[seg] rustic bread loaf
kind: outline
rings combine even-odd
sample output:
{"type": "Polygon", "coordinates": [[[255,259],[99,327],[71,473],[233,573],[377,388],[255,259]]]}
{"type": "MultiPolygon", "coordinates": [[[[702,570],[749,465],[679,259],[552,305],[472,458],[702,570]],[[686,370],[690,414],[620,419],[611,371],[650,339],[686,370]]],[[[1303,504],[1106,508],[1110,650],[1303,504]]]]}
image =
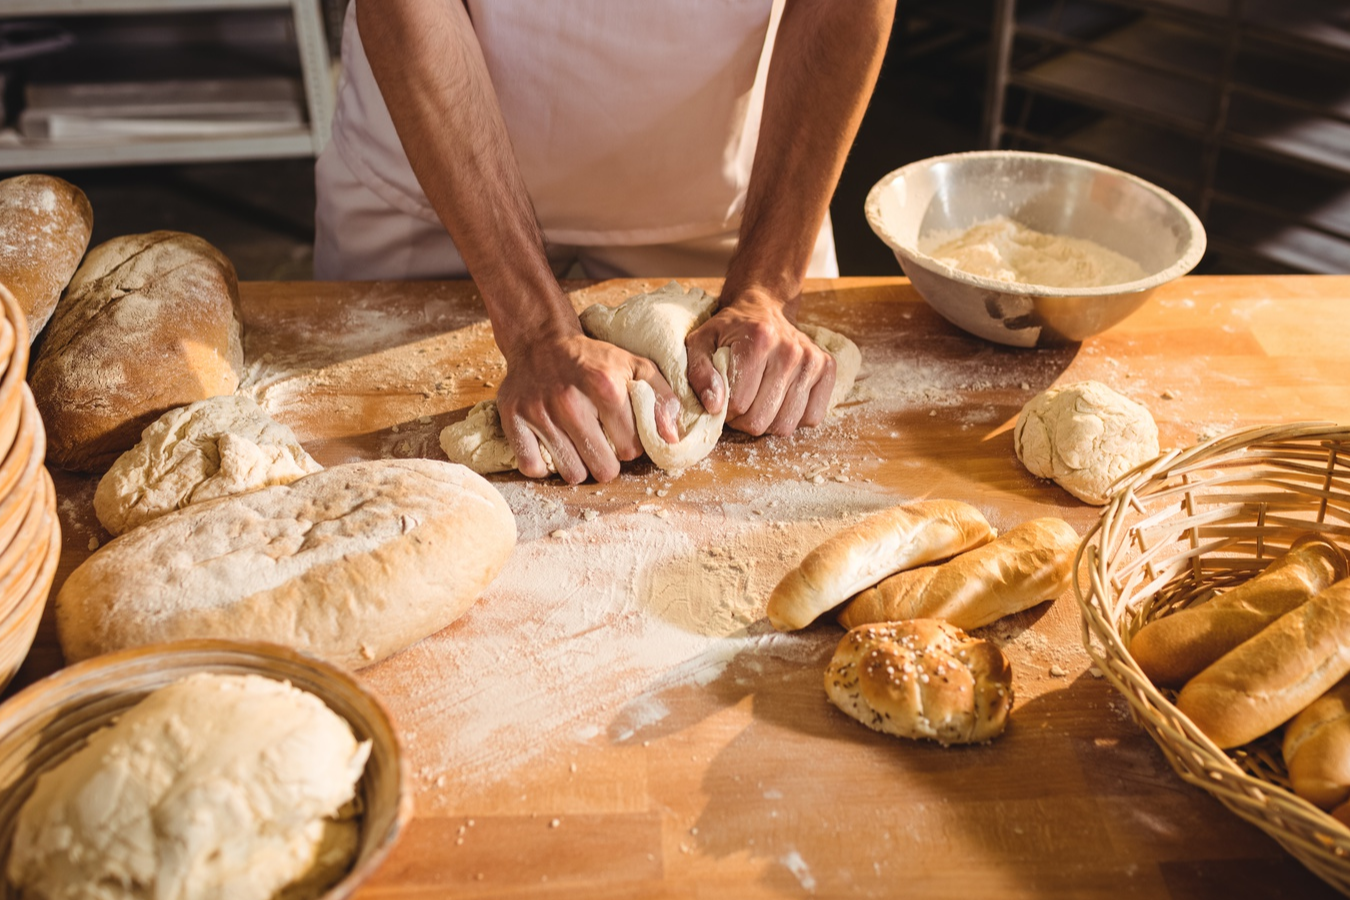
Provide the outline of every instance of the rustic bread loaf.
{"type": "Polygon", "coordinates": [[[24,174],[0,181],[0,280],[16,297],[27,318],[31,340],[35,340],[47,323],[60,297],[76,270],[87,248],[92,233],[93,215],[91,205],[81,189],[60,178],[42,174],[24,174]]]}
{"type": "Polygon", "coordinates": [[[141,441],[119,457],[99,482],[93,501],[98,520],[115,536],[181,507],[270,485],[285,484],[323,468],[304,449],[289,428],[271,419],[251,397],[223,394],[168,411],[142,432],[141,441]]]}
{"type": "Polygon", "coordinates": [[[989,641],[972,638],[948,623],[931,619],[856,627],[841,640],[825,674],[825,690],[833,703],[846,713],[875,730],[899,736],[936,740],[944,745],[986,741],[1002,734],[1013,700],[1011,665],[1001,651],[989,641]]]}
{"type": "Polygon", "coordinates": [[[1143,627],[1131,640],[1129,651],[1144,673],[1157,685],[1178,688],[1228,652],[1255,635],[1272,622],[1348,574],[1346,557],[1338,546],[1319,535],[1304,535],[1255,577],[1209,601],[1154,620],[1143,627]]]}
{"type": "Polygon", "coordinates": [[[421,459],[361,462],[332,467],[290,483],[200,503],[157,518],[108,543],[73,572],[55,600],[58,635],[68,662],[127,647],[185,638],[255,639],[286,645],[353,669],[374,663],[452,623],[470,606],[510,556],[516,537],[514,517],[499,493],[481,477],[456,464],[421,459]]]}
{"type": "Polygon", "coordinates": [[[840,532],[813,550],[775,586],[767,603],[767,615],[774,627],[782,632],[802,628],[854,595],[899,571],[960,553],[989,541],[996,534],[982,514],[971,505],[951,500],[919,501],[881,511],[840,532]]]}
{"type": "Polygon", "coordinates": [[[942,563],[901,572],[858,594],[840,613],[837,621],[847,629],[866,624],[925,618],[941,619],[961,629],[974,629],[1058,596],[1070,586],[1073,560],[1078,542],[1077,532],[1063,519],[1049,517],[1026,521],[987,543],[942,563]]]}
{"type": "Polygon", "coordinates": [[[1282,752],[1294,792],[1322,809],[1333,810],[1350,800],[1350,679],[1343,679],[1293,718],[1285,730],[1282,752]]]}
{"type": "Polygon", "coordinates": [[[68,470],[102,472],[121,454],[136,444],[142,430],[165,411],[199,400],[236,391],[243,363],[237,280],[231,262],[206,240],[180,232],[159,231],[113,239],[91,250],[58,305],[29,378],[48,434],[48,461],[68,470]]]}
{"type": "Polygon", "coordinates": [[[1176,707],[1221,748],[1237,747],[1269,732],[1300,712],[1350,671],[1350,579],[1343,579],[1279,618],[1195,676],[1181,689],[1176,707]]]}

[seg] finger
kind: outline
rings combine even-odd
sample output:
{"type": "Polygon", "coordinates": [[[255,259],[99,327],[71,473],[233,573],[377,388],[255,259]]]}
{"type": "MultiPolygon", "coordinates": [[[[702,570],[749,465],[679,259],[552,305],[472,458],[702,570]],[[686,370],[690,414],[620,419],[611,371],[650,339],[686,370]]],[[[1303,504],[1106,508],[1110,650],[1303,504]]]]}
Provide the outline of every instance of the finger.
{"type": "Polygon", "coordinates": [[[636,429],[632,404],[626,385],[614,388],[609,382],[605,382],[601,391],[591,396],[602,431],[608,439],[606,444],[617,459],[623,461],[635,459],[643,454],[644,450],[636,429]]]}
{"type": "MultiPolygon", "coordinates": [[[[680,437],[678,429],[678,418],[681,407],[679,401],[669,384],[654,363],[640,357],[634,373],[636,378],[650,385],[655,395],[655,422],[658,433],[668,443],[676,443],[680,437]]],[[[720,382],[714,369],[714,377],[720,382]]]]}
{"type": "MultiPolygon", "coordinates": [[[[766,375],[766,368],[771,363],[767,344],[754,338],[737,340],[731,347],[731,360],[728,371],[729,390],[727,416],[729,420],[744,418],[758,398],[766,375]]],[[[758,434],[763,430],[751,433],[758,434]]]]}
{"type": "MultiPolygon", "coordinates": [[[[766,432],[777,416],[790,389],[798,378],[804,352],[798,345],[784,345],[781,350],[768,360],[757,393],[745,414],[737,419],[733,426],[754,435],[760,435],[766,432]]],[[[732,406],[735,407],[735,395],[740,386],[734,384],[732,406]]]]}
{"type": "Polygon", "coordinates": [[[836,362],[833,356],[825,352],[821,373],[811,390],[809,399],[800,424],[809,427],[813,427],[821,423],[829,412],[829,406],[836,379],[836,362]]]}
{"type": "Polygon", "coordinates": [[[579,483],[585,479],[587,470],[599,482],[609,482],[619,475],[620,467],[619,460],[607,439],[596,409],[584,396],[570,391],[563,399],[561,408],[553,412],[554,416],[565,437],[573,458],[582,469],[575,478],[563,473],[568,483],[579,483]]]}
{"type": "Polygon", "coordinates": [[[727,401],[726,387],[712,361],[712,355],[716,349],[716,335],[713,331],[700,329],[692,333],[686,341],[686,349],[688,358],[687,375],[691,387],[705,409],[710,413],[715,415],[721,412],[727,401]]]}
{"type": "Polygon", "coordinates": [[[550,473],[540,451],[540,444],[533,430],[518,416],[502,417],[502,426],[516,458],[516,469],[528,478],[544,478],[550,473]]]}

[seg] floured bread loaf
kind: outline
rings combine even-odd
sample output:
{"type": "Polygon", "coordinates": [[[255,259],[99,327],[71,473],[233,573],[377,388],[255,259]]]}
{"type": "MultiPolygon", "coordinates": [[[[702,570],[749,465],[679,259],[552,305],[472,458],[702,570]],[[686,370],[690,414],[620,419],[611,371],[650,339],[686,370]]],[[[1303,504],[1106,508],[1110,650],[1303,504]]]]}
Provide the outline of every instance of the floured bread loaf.
{"type": "Polygon", "coordinates": [[[232,263],[202,238],[169,230],[116,238],[93,248],[76,272],[54,314],[29,378],[47,433],[49,463],[75,471],[104,472],[118,456],[136,444],[142,430],[164,412],[195,401],[235,391],[243,364],[237,281],[232,263]]]}
{"type": "Polygon", "coordinates": [[[24,897],[187,900],[268,900],[286,888],[288,900],[319,895],[350,867],[359,835],[351,804],[370,751],[370,741],[357,742],[349,725],[315,696],[286,683],[259,676],[200,673],[154,691],[88,740],[83,747],[38,778],[35,790],[20,809],[6,875],[24,897]]]}
{"type": "Polygon", "coordinates": [[[1350,573],[1343,551],[1328,539],[1310,534],[1298,538],[1289,549],[1253,578],[1207,602],[1172,613],[1147,624],[1131,638],[1130,653],[1146,675],[1158,685],[1177,688],[1279,618],[1350,573]]]}
{"type": "Polygon", "coordinates": [[[940,564],[899,572],[858,595],[841,612],[837,621],[847,629],[866,624],[921,618],[938,618],[965,630],[980,627],[1049,599],[1055,599],[1070,587],[1073,561],[1079,539],[1073,527],[1061,519],[1050,517],[1026,521],[991,541],[940,564]]]}
{"type": "Polygon", "coordinates": [[[159,517],[106,544],[73,572],[55,599],[58,634],[66,659],[71,662],[112,650],[183,638],[229,638],[262,640],[289,646],[353,669],[374,663],[441,629],[462,615],[506,562],[516,538],[514,517],[498,491],[465,467],[429,460],[384,460],[335,466],[292,482],[197,504],[159,517]]]}
{"type": "Polygon", "coordinates": [[[26,174],[0,180],[0,280],[16,297],[27,318],[31,341],[35,340],[47,323],[63,290],[72,278],[88,245],[92,232],[93,212],[86,195],[76,186],[60,178],[43,174],[26,174]]]}
{"type": "MultiPolygon", "coordinates": [[[[655,394],[646,382],[634,381],[628,386],[638,435],[647,456],[662,470],[679,470],[699,462],[711,452],[722,432],[726,413],[708,414],[688,383],[685,338],[714,314],[718,299],[696,287],[686,290],[673,281],[656,291],[631,297],[615,308],[596,303],[582,312],[579,320],[590,337],[609,342],[655,363],[681,404],[676,424],[681,439],[671,445],[656,431],[655,394]]],[[[516,469],[516,458],[501,426],[495,400],[477,404],[466,419],[442,430],[440,442],[449,459],[484,474],[516,469]]],[[[847,338],[823,327],[806,325],[800,329],[836,360],[836,379],[830,403],[831,409],[851,390],[862,360],[858,348],[847,338]]],[[[730,350],[722,347],[713,356],[714,365],[726,384],[730,361],[730,350]]],[[[550,454],[541,447],[548,471],[555,471],[550,454]]]]}
{"type": "Polygon", "coordinates": [[[93,502],[100,523],[115,536],[161,515],[195,503],[272,485],[285,484],[322,469],[299,443],[289,428],[271,419],[252,398],[236,395],[225,395],[200,401],[169,411],[143,430],[140,443],[119,457],[100,481],[93,502]]]}
{"type": "Polygon", "coordinates": [[[958,500],[927,500],[885,509],[832,536],[811,552],[776,585],[767,603],[767,615],[776,630],[785,631],[803,628],[860,591],[897,572],[964,552],[990,541],[996,533],[979,510],[958,500]]]}
{"type": "Polygon", "coordinates": [[[864,626],[851,630],[840,642],[823,678],[827,695],[841,710],[874,730],[903,737],[935,740],[945,745],[987,741],[1002,733],[1013,702],[1011,665],[998,648],[988,641],[972,638],[954,626],[931,618],[864,626]]]}

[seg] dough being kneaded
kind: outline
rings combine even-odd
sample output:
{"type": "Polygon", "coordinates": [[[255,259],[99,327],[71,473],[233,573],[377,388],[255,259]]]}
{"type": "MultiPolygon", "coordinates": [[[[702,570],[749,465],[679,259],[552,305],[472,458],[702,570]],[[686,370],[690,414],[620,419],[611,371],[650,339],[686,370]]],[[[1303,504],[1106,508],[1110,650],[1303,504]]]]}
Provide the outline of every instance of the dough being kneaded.
{"type": "Polygon", "coordinates": [[[354,857],[359,833],[352,802],[370,751],[370,741],[358,742],[349,725],[318,698],[287,683],[260,676],[199,673],[156,690],[89,739],[85,746],[38,778],[35,790],[20,810],[7,869],[8,881],[27,898],[89,898],[93,900],[218,900],[269,900],[285,888],[287,900],[318,896],[345,873],[354,857]]]}
{"type": "Polygon", "coordinates": [[[1086,381],[1049,389],[1028,401],[1020,411],[1014,430],[1015,453],[1031,474],[1053,480],[1078,498],[1092,505],[1107,504],[1113,482],[1134,468],[1159,454],[1158,429],[1148,409],[1099,382],[1086,381]]]}
{"type": "MultiPolygon", "coordinates": [[[[710,454],[722,432],[726,410],[714,415],[705,409],[687,381],[686,336],[713,316],[718,299],[696,287],[686,290],[673,280],[656,291],[632,296],[615,308],[595,303],[579,315],[585,333],[653,361],[679,401],[676,425],[681,439],[669,444],[656,429],[654,392],[645,381],[630,382],[629,390],[638,436],[648,457],[660,468],[672,472],[695,464],[710,454]]],[[[495,400],[475,404],[466,419],[443,429],[439,440],[450,461],[468,466],[480,474],[514,470],[518,463],[503,429],[495,400]]],[[[836,380],[829,404],[831,409],[847,395],[859,371],[861,355],[851,340],[821,326],[803,325],[800,330],[836,360],[836,380]]],[[[724,347],[715,353],[712,360],[725,385],[728,380],[731,353],[724,347]]],[[[557,472],[550,453],[541,445],[542,457],[549,472],[557,472]]]]}
{"type": "Polygon", "coordinates": [[[273,485],[286,484],[322,468],[301,445],[289,428],[271,419],[252,398],[226,394],[170,410],[145,429],[138,444],[120,456],[100,481],[93,502],[98,519],[111,534],[118,535],[167,513],[195,503],[273,485]]]}

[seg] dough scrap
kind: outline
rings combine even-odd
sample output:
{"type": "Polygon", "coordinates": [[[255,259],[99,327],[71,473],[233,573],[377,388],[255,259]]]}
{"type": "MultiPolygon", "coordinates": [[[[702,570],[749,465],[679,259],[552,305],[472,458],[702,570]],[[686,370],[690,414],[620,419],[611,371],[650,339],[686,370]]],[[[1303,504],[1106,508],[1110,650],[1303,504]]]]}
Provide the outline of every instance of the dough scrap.
{"type": "MultiPolygon", "coordinates": [[[[663,440],[655,426],[655,393],[646,382],[636,381],[628,385],[638,436],[650,460],[665,471],[684,469],[704,459],[714,448],[724,425],[725,413],[708,414],[688,382],[685,337],[715,313],[717,299],[696,287],[686,290],[673,280],[654,292],[632,296],[616,307],[593,304],[580,314],[585,333],[653,361],[671,387],[680,404],[676,428],[682,436],[674,445],[663,440]]],[[[515,470],[518,463],[502,428],[495,400],[475,404],[466,419],[443,429],[439,440],[448,458],[481,474],[515,470]]],[[[836,359],[836,380],[830,403],[831,409],[848,394],[858,373],[862,357],[855,344],[847,338],[821,326],[803,325],[799,328],[836,359]]],[[[713,363],[726,385],[730,363],[730,349],[721,347],[713,356],[713,363]]],[[[542,445],[543,459],[550,473],[557,472],[550,455],[542,445]]]]}
{"type": "Polygon", "coordinates": [[[349,725],[317,697],[283,682],[260,676],[199,673],[156,690],[88,740],[84,747],[38,778],[35,790],[20,810],[6,875],[27,897],[187,900],[228,897],[238,900],[267,900],[289,885],[288,899],[318,896],[348,870],[359,838],[352,800],[372,746],[356,740],[349,725]]]}
{"type": "Polygon", "coordinates": [[[1029,400],[1022,408],[1013,433],[1017,457],[1034,476],[1052,479],[1082,501],[1096,505],[1107,504],[1112,484],[1131,469],[1159,455],[1158,428],[1147,408],[1098,382],[1086,381],[1050,389],[1029,400]]]}
{"type": "Polygon", "coordinates": [[[167,513],[195,503],[273,485],[286,484],[323,468],[302,447],[290,429],[270,418],[252,398],[226,394],[170,410],[143,430],[140,443],[120,456],[100,481],[93,501],[100,523],[116,536],[167,513]]]}

